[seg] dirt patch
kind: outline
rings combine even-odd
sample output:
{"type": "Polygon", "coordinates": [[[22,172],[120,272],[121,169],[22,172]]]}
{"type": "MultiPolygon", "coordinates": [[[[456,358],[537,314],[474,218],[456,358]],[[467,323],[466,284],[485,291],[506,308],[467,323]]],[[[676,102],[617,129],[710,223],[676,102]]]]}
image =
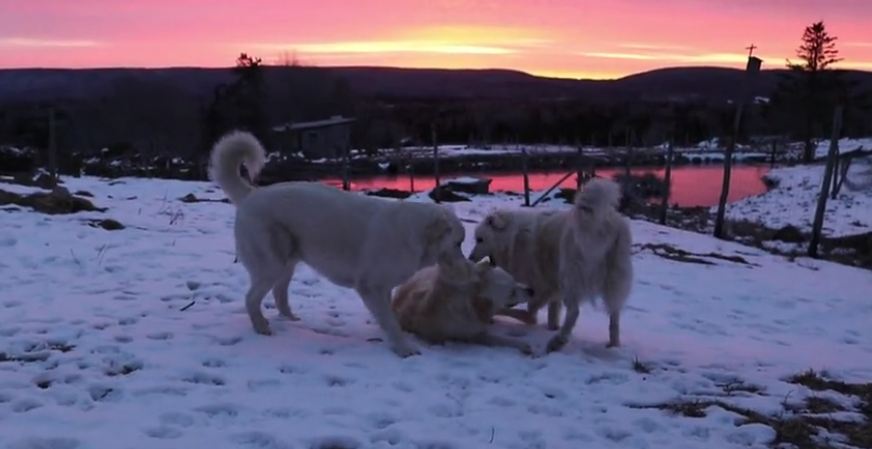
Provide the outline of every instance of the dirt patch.
{"type": "MultiPolygon", "coordinates": [[[[753,423],[763,424],[775,430],[776,436],[769,446],[773,448],[779,448],[786,444],[801,449],[834,449],[838,447],[846,447],[842,442],[854,447],[865,448],[872,448],[872,383],[860,384],[853,384],[831,379],[812,370],[787,378],[787,382],[802,385],[815,391],[833,391],[858,398],[859,405],[851,410],[829,398],[817,396],[811,396],[805,399],[801,405],[782,403],[783,410],[773,415],[767,415],[717,399],[678,400],[665,403],[642,405],[629,404],[633,408],[647,408],[663,410],[673,414],[693,418],[701,418],[707,416],[707,408],[718,407],[741,416],[741,420],[736,423],[737,426],[753,423]],[[828,415],[845,411],[861,413],[865,419],[859,420],[840,420],[828,415]],[[833,444],[832,435],[840,435],[844,438],[838,444],[833,444]]],[[[729,388],[722,386],[726,393],[729,388]]]]}
{"type": "Polygon", "coordinates": [[[190,193],[178,199],[181,201],[187,203],[211,202],[222,203],[230,203],[229,199],[226,198],[222,199],[204,199],[196,197],[193,193],[190,193]]]}
{"type": "Polygon", "coordinates": [[[657,244],[650,243],[639,246],[641,250],[651,250],[655,255],[672,260],[689,263],[693,263],[707,265],[717,265],[708,259],[717,259],[747,265],[754,265],[742,257],[737,255],[733,256],[710,252],[708,253],[697,253],[691,252],[666,244],[657,244]]]}
{"type": "Polygon", "coordinates": [[[126,229],[124,228],[126,227],[119,222],[113,219],[96,219],[92,220],[88,220],[88,225],[92,227],[102,228],[102,229],[110,231],[126,229]]]}
{"type": "Polygon", "coordinates": [[[0,205],[12,204],[31,208],[38,212],[49,214],[70,214],[85,211],[105,212],[106,208],[99,208],[93,205],[88,199],[71,195],[68,190],[62,187],[56,187],[50,192],[38,192],[26,195],[0,190],[0,205]]]}

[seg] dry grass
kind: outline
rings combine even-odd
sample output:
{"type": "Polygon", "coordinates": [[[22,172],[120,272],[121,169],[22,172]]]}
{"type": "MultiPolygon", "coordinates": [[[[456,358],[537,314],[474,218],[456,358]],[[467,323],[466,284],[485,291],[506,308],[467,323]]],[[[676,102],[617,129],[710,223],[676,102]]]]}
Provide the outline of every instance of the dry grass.
{"type": "MultiPolygon", "coordinates": [[[[861,448],[872,448],[872,383],[852,384],[828,378],[824,375],[810,370],[788,378],[787,382],[802,385],[814,391],[833,391],[858,398],[860,406],[853,410],[849,410],[834,400],[820,396],[811,396],[805,399],[801,405],[789,405],[786,400],[782,403],[783,410],[775,415],[767,415],[717,399],[706,399],[678,400],[666,403],[643,405],[630,405],[635,408],[650,408],[663,410],[676,415],[693,418],[706,417],[708,407],[718,407],[743,417],[736,425],[755,423],[763,424],[774,429],[776,433],[775,439],[771,442],[770,447],[777,448],[787,444],[800,449],[833,449],[837,447],[847,447],[843,444],[835,444],[823,437],[822,430],[830,434],[841,434],[849,446],[861,448]],[[865,419],[857,421],[853,420],[839,420],[827,415],[843,411],[854,411],[863,415],[865,419]]],[[[747,388],[745,382],[735,382],[721,386],[728,395],[735,391],[746,391],[762,395],[760,387],[747,388]]]]}

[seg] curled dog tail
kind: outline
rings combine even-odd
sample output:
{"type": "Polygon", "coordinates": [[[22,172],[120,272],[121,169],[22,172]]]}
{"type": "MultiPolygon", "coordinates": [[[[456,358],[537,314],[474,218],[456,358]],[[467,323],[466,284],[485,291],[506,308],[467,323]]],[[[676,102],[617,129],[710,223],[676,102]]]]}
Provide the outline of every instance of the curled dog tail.
{"type": "Polygon", "coordinates": [[[265,162],[265,152],[259,141],[252,134],[242,131],[233,131],[220,138],[213,147],[210,158],[209,173],[209,178],[218,184],[233,203],[237,204],[247,196],[254,188],[251,183],[240,175],[240,165],[245,165],[250,179],[254,179],[263,167],[265,162]]]}
{"type": "Polygon", "coordinates": [[[604,208],[609,207],[616,208],[619,206],[622,194],[620,185],[613,181],[600,178],[594,178],[587,182],[583,187],[582,191],[576,196],[575,201],[576,205],[585,202],[592,206],[599,208],[604,208]]]}

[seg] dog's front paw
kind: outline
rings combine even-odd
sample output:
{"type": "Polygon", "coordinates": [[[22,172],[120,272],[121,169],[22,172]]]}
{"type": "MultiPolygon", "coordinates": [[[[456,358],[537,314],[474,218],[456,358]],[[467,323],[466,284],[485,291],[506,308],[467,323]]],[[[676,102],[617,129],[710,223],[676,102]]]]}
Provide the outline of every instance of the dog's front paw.
{"type": "Polygon", "coordinates": [[[617,348],[621,346],[621,345],[620,341],[610,341],[610,342],[606,344],[606,348],[617,348]]]}
{"type": "Polygon", "coordinates": [[[268,322],[265,321],[261,323],[254,324],[254,328],[255,332],[261,335],[269,336],[272,335],[272,332],[268,323],[268,322]]]}
{"type": "Polygon", "coordinates": [[[301,319],[296,315],[292,313],[288,314],[280,314],[282,317],[290,321],[300,321],[301,319]]]}
{"type": "Polygon", "coordinates": [[[534,354],[532,346],[528,344],[523,344],[518,347],[519,351],[523,354],[528,356],[532,356],[534,354]]]}
{"type": "Polygon", "coordinates": [[[406,343],[398,345],[393,345],[392,348],[393,352],[398,356],[402,358],[406,358],[412,356],[420,355],[421,354],[419,349],[413,345],[406,343]]]}
{"type": "Polygon", "coordinates": [[[545,350],[549,353],[557,351],[561,349],[565,346],[568,341],[564,336],[558,334],[553,337],[548,343],[545,350]]]}
{"type": "Polygon", "coordinates": [[[520,313],[519,319],[526,324],[532,326],[538,324],[538,316],[536,312],[527,310],[529,311],[524,311],[520,313]]]}

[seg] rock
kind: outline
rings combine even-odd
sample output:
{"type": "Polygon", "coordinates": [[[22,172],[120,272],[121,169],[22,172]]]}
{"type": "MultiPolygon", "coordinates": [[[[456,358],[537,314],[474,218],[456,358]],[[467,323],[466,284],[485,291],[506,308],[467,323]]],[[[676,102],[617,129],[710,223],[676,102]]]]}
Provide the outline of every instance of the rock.
{"type": "Polygon", "coordinates": [[[100,220],[90,220],[89,225],[93,227],[99,227],[105,230],[111,231],[116,230],[121,230],[125,228],[121,223],[113,219],[104,219],[100,220]]]}
{"type": "Polygon", "coordinates": [[[566,203],[571,204],[574,202],[575,195],[576,193],[576,189],[570,188],[559,188],[557,193],[553,197],[564,200],[566,203]]]}
{"type": "Polygon", "coordinates": [[[383,188],[378,190],[370,191],[365,192],[366,195],[373,196],[392,198],[403,199],[407,198],[411,196],[411,192],[395,189],[383,188]]]}
{"type": "Polygon", "coordinates": [[[792,225],[787,225],[775,231],[772,239],[790,243],[801,243],[805,241],[805,237],[801,231],[796,227],[792,225]]]}
{"type": "Polygon", "coordinates": [[[192,193],[190,193],[178,199],[181,201],[187,203],[211,202],[215,202],[230,203],[229,199],[226,198],[218,200],[214,199],[202,199],[197,197],[192,193]]]}
{"type": "Polygon", "coordinates": [[[33,185],[46,189],[52,189],[55,185],[60,183],[59,178],[56,183],[50,174],[46,173],[39,173],[33,180],[33,185]]]}
{"type": "Polygon", "coordinates": [[[452,191],[447,185],[442,185],[438,187],[431,190],[428,196],[435,201],[440,202],[454,202],[471,201],[470,198],[460,195],[452,191]]]}
{"type": "Polygon", "coordinates": [[[455,192],[460,192],[472,194],[489,194],[489,186],[493,180],[485,178],[463,177],[465,178],[459,178],[447,180],[443,185],[447,186],[450,189],[455,192]]]}

